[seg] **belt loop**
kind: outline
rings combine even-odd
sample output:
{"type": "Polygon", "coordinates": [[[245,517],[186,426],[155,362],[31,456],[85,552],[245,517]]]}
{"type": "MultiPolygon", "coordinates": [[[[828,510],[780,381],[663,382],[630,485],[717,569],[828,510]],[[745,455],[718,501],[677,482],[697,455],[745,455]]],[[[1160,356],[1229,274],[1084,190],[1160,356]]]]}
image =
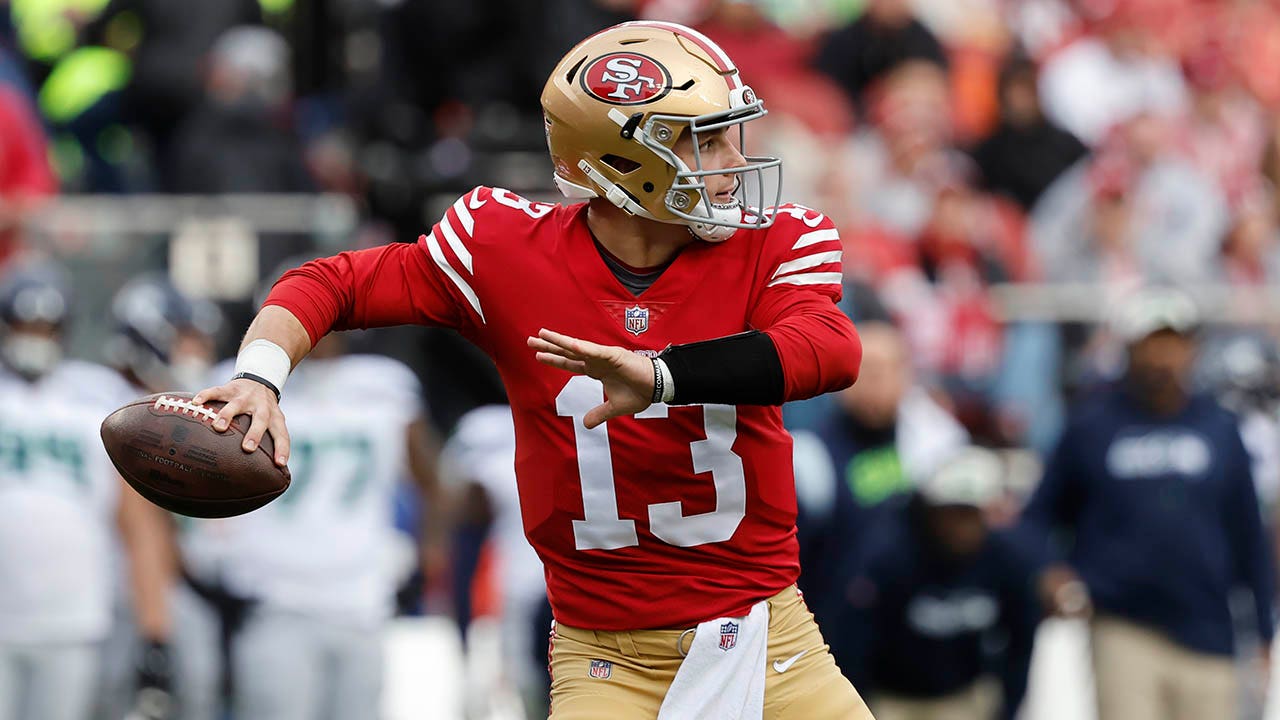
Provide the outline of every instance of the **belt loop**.
{"type": "Polygon", "coordinates": [[[640,653],[638,652],[631,632],[629,631],[616,632],[616,636],[619,651],[623,654],[630,657],[640,657],[640,653]]]}

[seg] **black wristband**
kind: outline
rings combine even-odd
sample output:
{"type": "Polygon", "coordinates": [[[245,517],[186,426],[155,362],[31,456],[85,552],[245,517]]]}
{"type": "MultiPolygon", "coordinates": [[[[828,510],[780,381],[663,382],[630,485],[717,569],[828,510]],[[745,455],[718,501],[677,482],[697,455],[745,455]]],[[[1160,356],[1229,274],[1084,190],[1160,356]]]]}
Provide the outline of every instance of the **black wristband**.
{"type": "Polygon", "coordinates": [[[751,331],[727,337],[669,347],[658,356],[667,364],[676,393],[669,404],[780,405],[784,400],[784,378],[781,362],[772,340],[760,331],[751,331]]]}
{"type": "Polygon", "coordinates": [[[233,376],[232,380],[241,379],[247,379],[264,385],[274,393],[278,403],[281,396],[281,391],[276,385],[269,380],[261,376],[247,372],[239,372],[233,376]]]}

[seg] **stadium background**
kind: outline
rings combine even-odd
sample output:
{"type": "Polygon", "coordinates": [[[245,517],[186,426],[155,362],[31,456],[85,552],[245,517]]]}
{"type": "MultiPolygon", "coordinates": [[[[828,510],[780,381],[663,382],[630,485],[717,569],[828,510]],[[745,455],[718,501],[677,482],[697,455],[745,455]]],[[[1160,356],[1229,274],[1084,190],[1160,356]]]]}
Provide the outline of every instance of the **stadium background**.
{"type": "MultiPolygon", "coordinates": [[[[846,245],[847,308],[856,318],[891,317],[905,333],[916,378],[980,442],[1005,454],[1007,508],[1030,492],[1074,392],[1117,372],[1120,344],[1107,330],[1107,308],[1142,280],[1177,284],[1194,296],[1209,322],[1202,381],[1276,423],[1280,168],[1280,2],[1239,0],[183,0],[11,0],[0,3],[0,263],[53,256],[71,272],[76,295],[71,354],[98,361],[111,327],[110,298],[130,277],[165,270],[181,290],[217,301],[228,317],[220,351],[232,354],[260,282],[285,257],[416,239],[459,194],[479,184],[501,186],[536,199],[554,198],[537,101],[546,73],[569,46],[597,28],[638,16],[692,24],[723,45],[771,110],[752,138],[785,160],[785,199],[822,209],[836,220],[846,245]],[[1228,345],[1251,359],[1241,366],[1213,362],[1228,345]]],[[[479,352],[450,332],[399,328],[360,336],[358,346],[402,359],[420,374],[436,429],[446,437],[467,409],[503,400],[499,381],[479,352]]],[[[1080,628],[1065,620],[1042,625],[1024,718],[1088,718],[1088,677],[1080,628]]],[[[433,669],[393,666],[391,678],[431,676],[440,698],[465,676],[445,626],[432,625],[433,669]]],[[[1280,465],[1264,465],[1256,480],[1268,520],[1280,487],[1280,465]]],[[[796,430],[822,422],[822,403],[786,409],[796,430]]]]}

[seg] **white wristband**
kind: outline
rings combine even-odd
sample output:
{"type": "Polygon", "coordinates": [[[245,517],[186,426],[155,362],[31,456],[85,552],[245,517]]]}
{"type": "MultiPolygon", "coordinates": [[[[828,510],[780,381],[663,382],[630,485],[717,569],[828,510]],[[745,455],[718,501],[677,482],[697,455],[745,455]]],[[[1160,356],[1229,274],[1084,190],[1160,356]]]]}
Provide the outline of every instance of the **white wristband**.
{"type": "Polygon", "coordinates": [[[674,382],[669,369],[665,361],[660,358],[655,358],[656,365],[662,376],[663,384],[663,391],[661,401],[668,404],[674,397],[674,382]]]}
{"type": "Polygon", "coordinates": [[[263,339],[258,339],[251,342],[240,351],[237,357],[234,372],[238,374],[242,372],[250,373],[269,380],[279,390],[283,390],[287,378],[292,367],[291,358],[283,348],[273,342],[263,339]]]}

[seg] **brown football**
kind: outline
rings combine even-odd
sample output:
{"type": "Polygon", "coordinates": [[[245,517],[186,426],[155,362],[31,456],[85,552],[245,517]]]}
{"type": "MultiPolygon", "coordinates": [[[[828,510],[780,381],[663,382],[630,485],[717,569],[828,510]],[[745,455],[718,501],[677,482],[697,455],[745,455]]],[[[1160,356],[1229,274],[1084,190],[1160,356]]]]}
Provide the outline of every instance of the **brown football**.
{"type": "Polygon", "coordinates": [[[224,433],[213,430],[212,421],[224,403],[211,401],[199,406],[191,402],[191,393],[162,393],[141,398],[118,409],[103,421],[100,432],[106,451],[125,480],[142,496],[168,511],[197,518],[220,518],[244,514],[263,506],[285,491],[291,482],[288,468],[280,468],[273,462],[274,444],[269,434],[264,434],[260,446],[250,453],[240,447],[250,423],[249,415],[238,415],[224,433]]]}

